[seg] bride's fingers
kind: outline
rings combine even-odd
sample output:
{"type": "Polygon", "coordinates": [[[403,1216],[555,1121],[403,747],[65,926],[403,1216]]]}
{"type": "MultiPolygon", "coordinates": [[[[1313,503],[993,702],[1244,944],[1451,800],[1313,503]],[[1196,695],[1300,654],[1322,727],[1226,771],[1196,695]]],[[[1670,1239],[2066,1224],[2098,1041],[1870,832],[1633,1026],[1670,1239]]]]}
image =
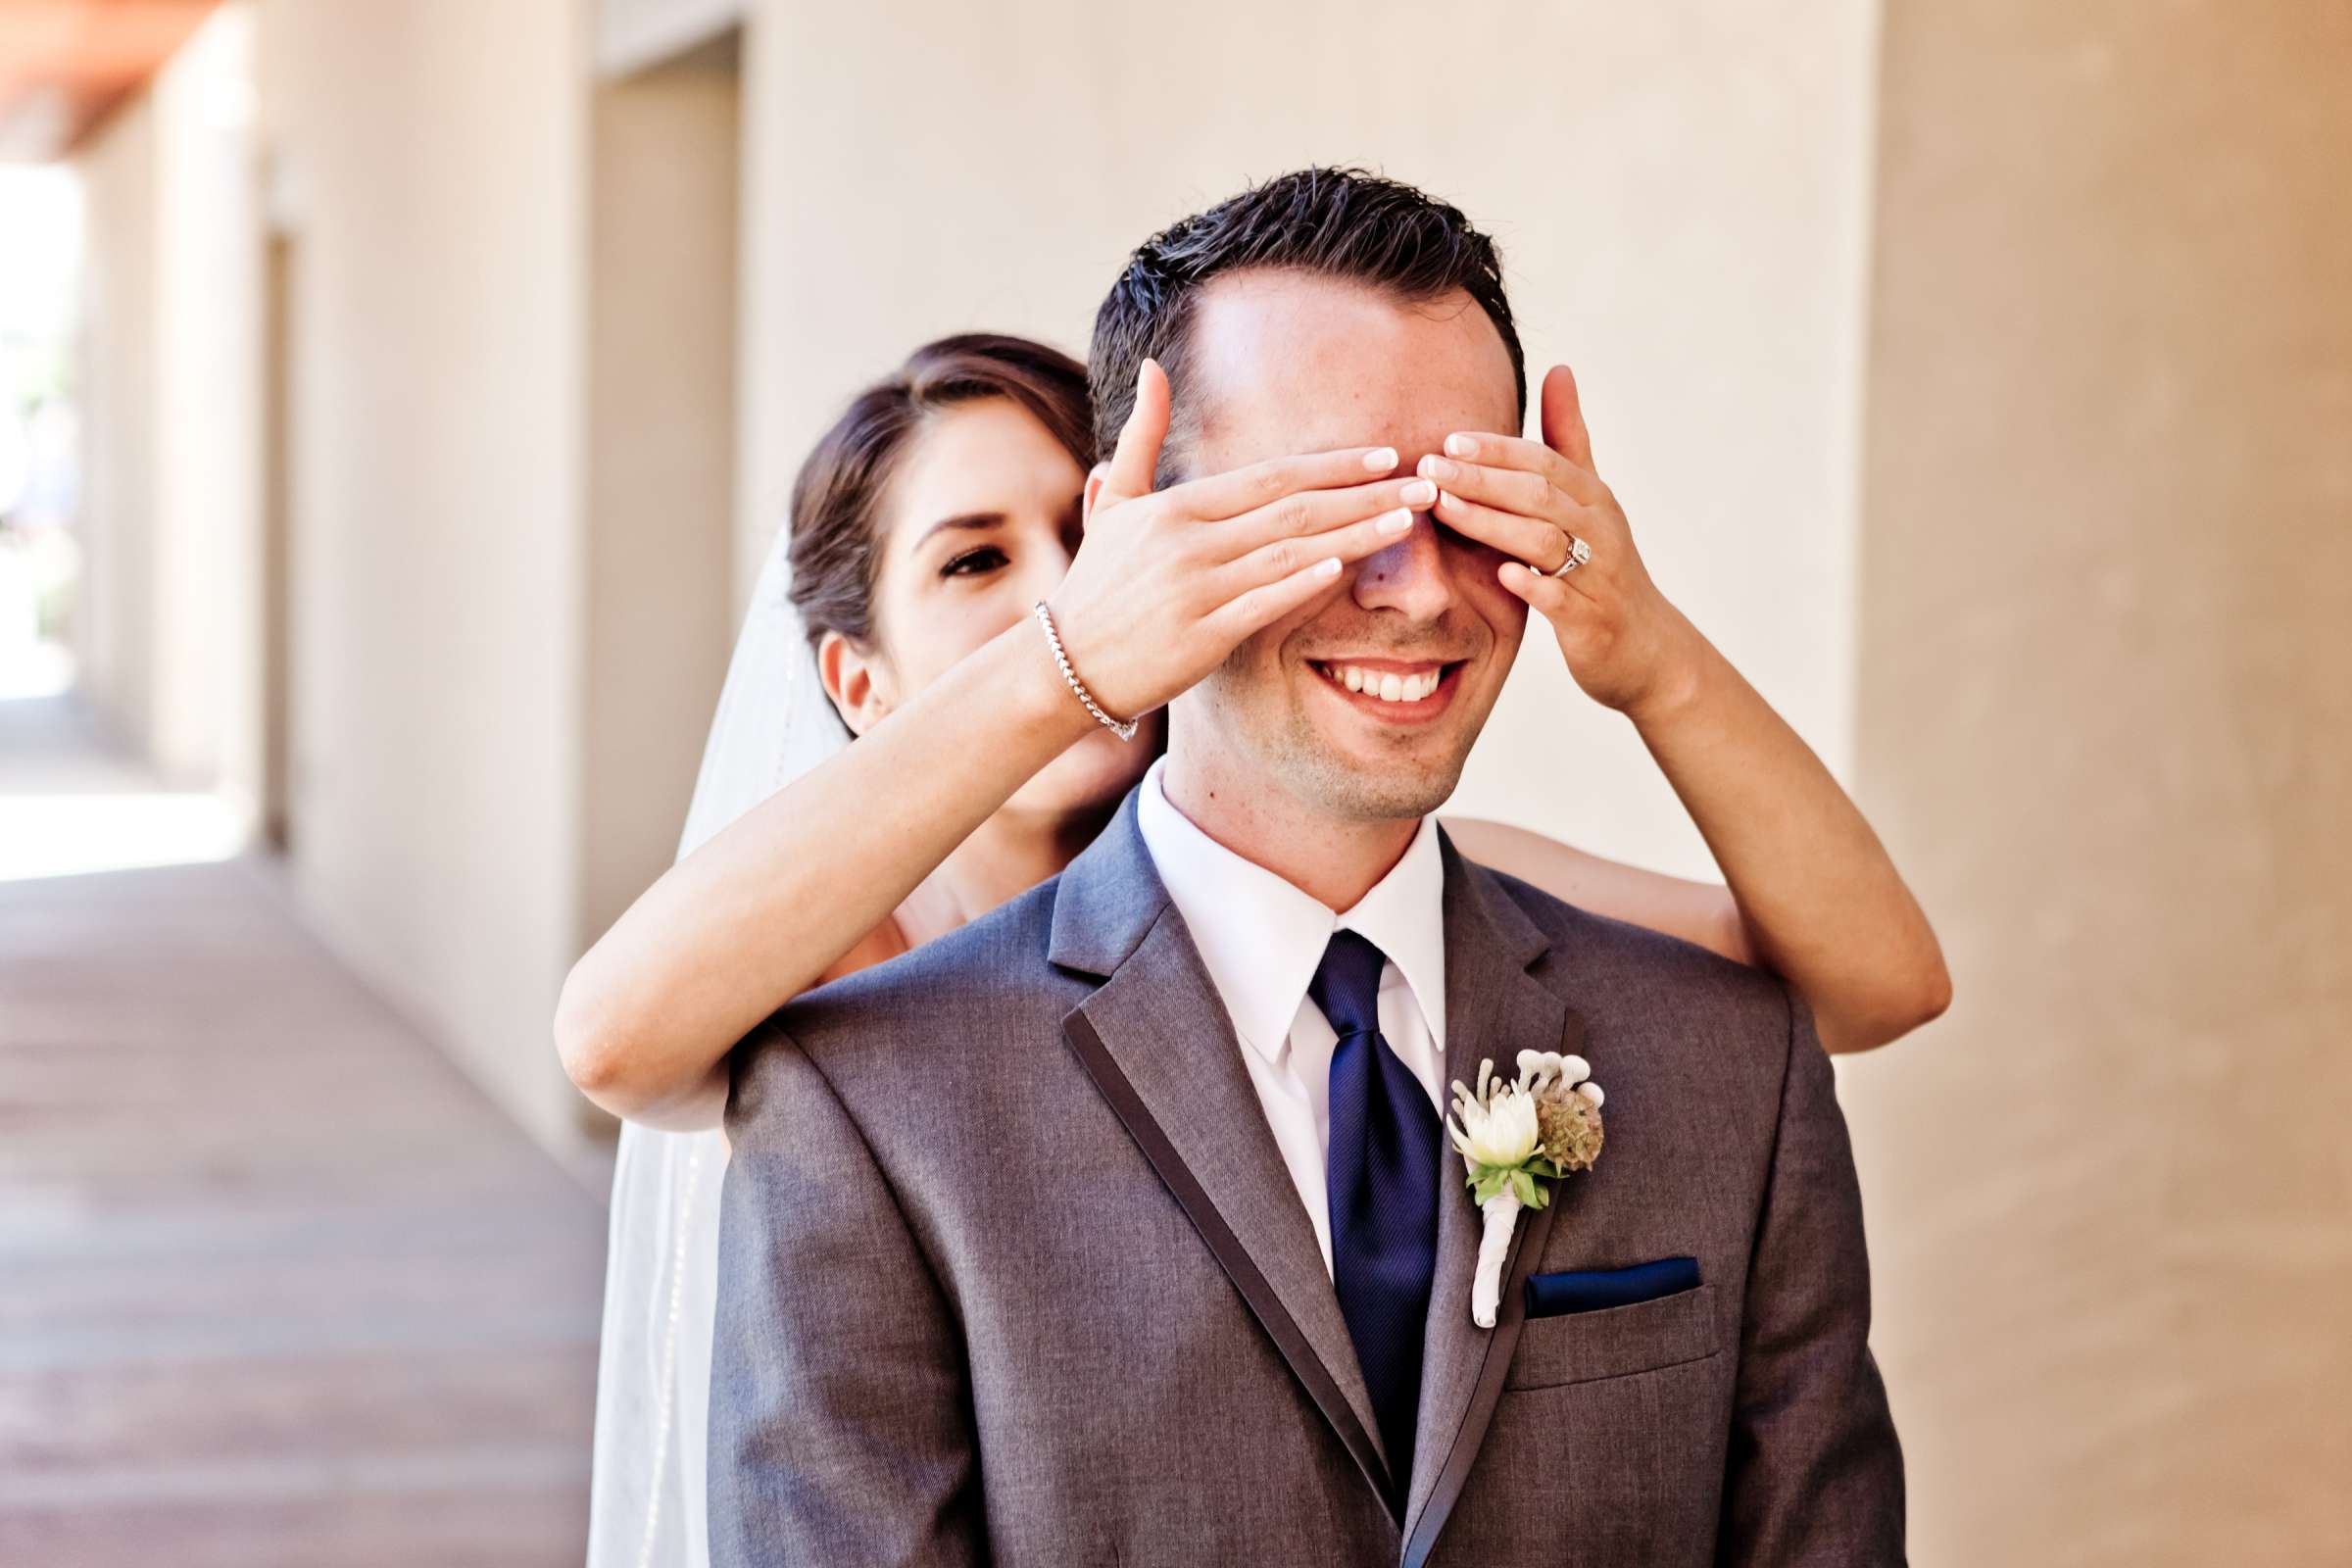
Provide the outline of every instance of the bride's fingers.
{"type": "Polygon", "coordinates": [[[1304,490],[1219,523],[1205,533],[1218,557],[1230,561],[1282,539],[1321,533],[1396,509],[1424,512],[1436,503],[1437,488],[1430,480],[1407,477],[1334,489],[1304,490]]]}
{"type": "Polygon", "coordinates": [[[1595,473],[1536,441],[1490,433],[1456,433],[1446,438],[1445,454],[1424,457],[1417,468],[1446,488],[1514,510],[1536,510],[1542,489],[1548,486],[1584,506],[1602,506],[1608,492],[1595,473]],[[1526,507],[1514,507],[1514,501],[1527,501],[1526,507]]]}
{"type": "Polygon", "coordinates": [[[1391,474],[1400,461],[1395,447],[1355,448],[1279,458],[1170,487],[1165,496],[1183,514],[1206,520],[1232,520],[1306,491],[1360,486],[1369,479],[1391,474]]]}
{"type": "Polygon", "coordinates": [[[1165,373],[1153,359],[1146,358],[1139,368],[1135,402],[1109,462],[1103,466],[1101,490],[1093,499],[1090,512],[1150,493],[1170,421],[1170,392],[1165,373]]]}
{"type": "Polygon", "coordinates": [[[1581,410],[1581,397],[1570,368],[1561,363],[1552,367],[1543,382],[1540,404],[1541,427],[1545,445],[1586,469],[1596,471],[1589,430],[1581,410]]]}
{"type": "Polygon", "coordinates": [[[1334,589],[1346,563],[1334,554],[1300,567],[1280,578],[1248,588],[1203,617],[1202,625],[1217,644],[1228,650],[1276,621],[1334,589]]]}
{"type": "Polygon", "coordinates": [[[1412,529],[1413,514],[1410,508],[1400,507],[1384,514],[1325,532],[1279,538],[1215,570],[1209,578],[1217,593],[1231,601],[1297,577],[1301,571],[1336,570],[1332,564],[1359,560],[1401,540],[1412,529]]]}
{"type": "Polygon", "coordinates": [[[1462,498],[1449,491],[1440,490],[1434,511],[1436,519],[1460,534],[1486,544],[1542,571],[1550,572],[1564,564],[1569,551],[1569,530],[1550,520],[1500,510],[1462,498]]]}
{"type": "Polygon", "coordinates": [[[1537,571],[1522,563],[1514,561],[1502,564],[1498,569],[1498,578],[1506,589],[1556,625],[1591,605],[1592,601],[1573,585],[1576,572],[1564,578],[1555,578],[1537,571]]]}

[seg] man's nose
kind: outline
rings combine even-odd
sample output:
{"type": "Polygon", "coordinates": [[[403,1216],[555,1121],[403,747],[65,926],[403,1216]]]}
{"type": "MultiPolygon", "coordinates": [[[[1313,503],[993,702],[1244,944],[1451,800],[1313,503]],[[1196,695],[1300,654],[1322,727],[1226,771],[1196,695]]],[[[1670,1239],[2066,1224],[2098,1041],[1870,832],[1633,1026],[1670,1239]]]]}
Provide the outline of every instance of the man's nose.
{"type": "Polygon", "coordinates": [[[1351,592],[1361,609],[1398,611],[1418,622],[1434,621],[1454,605],[1455,593],[1433,519],[1424,514],[1416,515],[1413,528],[1402,540],[1365,559],[1356,572],[1351,592]]]}

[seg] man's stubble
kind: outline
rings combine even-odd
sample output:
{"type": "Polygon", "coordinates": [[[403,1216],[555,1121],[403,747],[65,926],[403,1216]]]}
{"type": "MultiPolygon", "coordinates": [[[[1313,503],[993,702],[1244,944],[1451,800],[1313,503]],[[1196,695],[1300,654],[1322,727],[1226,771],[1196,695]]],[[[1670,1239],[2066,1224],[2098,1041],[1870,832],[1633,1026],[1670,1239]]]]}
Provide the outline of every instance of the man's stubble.
{"type": "Polygon", "coordinates": [[[1202,718],[1236,761],[1305,808],[1340,821],[1354,823],[1413,820],[1439,809],[1453,794],[1485,715],[1447,756],[1433,758],[1415,755],[1400,744],[1393,768],[1341,758],[1285,687],[1280,713],[1254,713],[1250,692],[1256,679],[1242,649],[1235,652],[1196,689],[1205,699],[1202,718]]]}

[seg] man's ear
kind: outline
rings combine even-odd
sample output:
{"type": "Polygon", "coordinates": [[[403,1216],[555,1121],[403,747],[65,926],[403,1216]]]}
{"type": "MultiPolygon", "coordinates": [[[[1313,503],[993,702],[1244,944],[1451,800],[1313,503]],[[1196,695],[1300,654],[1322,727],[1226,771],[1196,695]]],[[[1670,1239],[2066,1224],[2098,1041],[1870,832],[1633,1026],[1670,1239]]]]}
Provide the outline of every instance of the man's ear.
{"type": "Polygon", "coordinates": [[[1089,472],[1083,490],[1082,522],[1091,523],[1100,497],[1103,491],[1108,473],[1108,465],[1099,462],[1089,472]]]}
{"type": "Polygon", "coordinates": [[[879,669],[878,655],[860,649],[839,631],[827,631],[821,635],[815,655],[824,690],[853,735],[863,735],[888,714],[892,706],[887,693],[887,672],[879,669]]]}

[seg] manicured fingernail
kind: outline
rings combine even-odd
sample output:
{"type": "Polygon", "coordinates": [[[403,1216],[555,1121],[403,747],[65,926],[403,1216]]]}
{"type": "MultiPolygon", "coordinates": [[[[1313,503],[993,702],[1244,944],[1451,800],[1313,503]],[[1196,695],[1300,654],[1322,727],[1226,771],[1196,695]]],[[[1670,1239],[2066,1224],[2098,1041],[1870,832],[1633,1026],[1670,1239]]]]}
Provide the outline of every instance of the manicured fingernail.
{"type": "Polygon", "coordinates": [[[1325,578],[1337,576],[1342,568],[1342,563],[1337,557],[1328,558],[1317,564],[1313,570],[1313,575],[1318,578],[1325,578]]]}
{"type": "Polygon", "coordinates": [[[1438,499],[1438,505],[1448,508],[1458,508],[1459,500],[1449,492],[1441,492],[1438,499]]]}
{"type": "Polygon", "coordinates": [[[1367,454],[1363,460],[1365,468],[1372,473],[1384,473],[1393,470],[1399,463],[1399,455],[1394,447],[1383,447],[1367,454]]]}
{"type": "Polygon", "coordinates": [[[1438,491],[1437,485],[1427,479],[1417,479],[1403,486],[1398,498],[1408,506],[1427,507],[1435,502],[1438,491]]]}
{"type": "Polygon", "coordinates": [[[1473,437],[1466,434],[1455,434],[1448,437],[1445,446],[1446,453],[1456,458],[1469,459],[1476,456],[1478,449],[1477,441],[1473,437]]]}
{"type": "Polygon", "coordinates": [[[1377,521],[1377,530],[1384,535],[1400,535],[1412,527],[1413,513],[1409,508],[1401,508],[1394,512],[1383,514],[1377,521]]]}
{"type": "Polygon", "coordinates": [[[1424,457],[1417,465],[1415,471],[1422,476],[1433,479],[1443,480],[1452,477],[1453,466],[1442,458],[1432,455],[1424,457]]]}

